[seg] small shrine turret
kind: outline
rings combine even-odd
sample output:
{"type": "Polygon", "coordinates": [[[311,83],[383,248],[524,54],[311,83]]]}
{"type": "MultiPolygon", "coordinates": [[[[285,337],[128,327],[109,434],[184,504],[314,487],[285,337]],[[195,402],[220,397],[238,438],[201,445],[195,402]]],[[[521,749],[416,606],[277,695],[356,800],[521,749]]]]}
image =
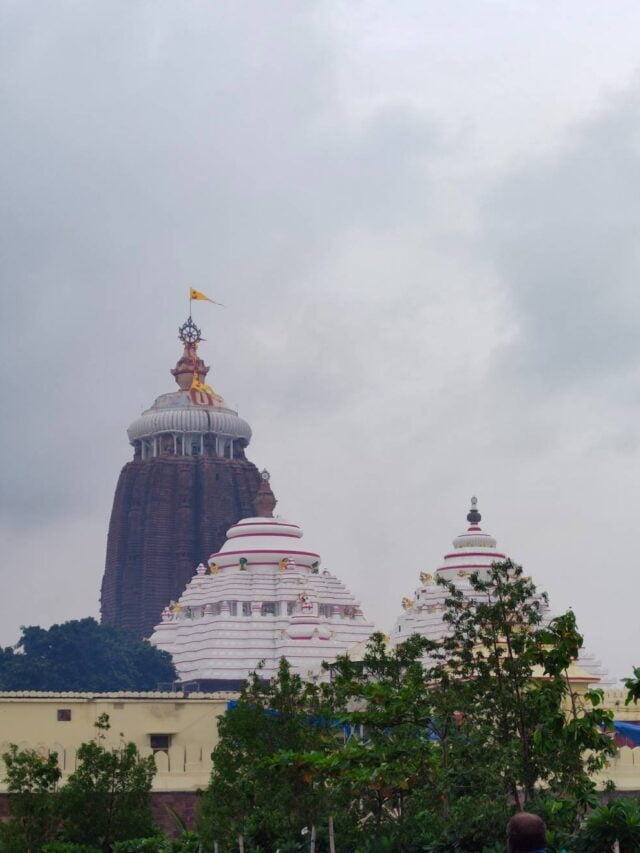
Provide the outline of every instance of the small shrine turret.
{"type": "MultiPolygon", "coordinates": [[[[439,566],[432,572],[425,570],[419,572],[419,585],[416,589],[413,598],[402,597],[402,610],[396,621],[390,637],[392,645],[397,645],[405,641],[413,634],[419,634],[433,641],[439,641],[445,637],[450,627],[443,619],[446,606],[445,601],[449,594],[446,588],[437,582],[438,576],[453,583],[464,596],[474,598],[479,595],[470,582],[471,575],[476,573],[481,577],[486,577],[493,564],[507,559],[507,555],[497,549],[496,539],[481,528],[482,515],[479,511],[477,498],[472,496],[470,509],[466,517],[469,526],[452,541],[453,548],[445,554],[439,566]]],[[[573,680],[594,683],[601,682],[606,674],[599,663],[583,650],[575,666],[571,676],[573,680]]],[[[552,611],[540,595],[541,612],[544,623],[552,618],[552,611]]]]}

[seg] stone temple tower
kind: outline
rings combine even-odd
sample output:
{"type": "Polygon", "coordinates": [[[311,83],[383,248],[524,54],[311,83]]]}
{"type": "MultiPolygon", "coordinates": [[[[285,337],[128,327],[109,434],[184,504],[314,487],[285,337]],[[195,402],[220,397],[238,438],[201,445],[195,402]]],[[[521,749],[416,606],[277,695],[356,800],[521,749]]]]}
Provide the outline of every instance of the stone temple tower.
{"type": "Polygon", "coordinates": [[[185,350],[172,372],[179,389],[163,395],[128,428],[128,438],[134,449],[133,459],[124,466],[118,480],[109,527],[106,562],[101,595],[102,621],[149,637],[167,603],[178,598],[194,573],[194,567],[223,545],[227,529],[244,517],[256,515],[255,499],[262,479],[256,467],[244,457],[252,432],[247,422],[204,382],[209,369],[197,353],[201,335],[191,318],[178,331],[185,350]]]}

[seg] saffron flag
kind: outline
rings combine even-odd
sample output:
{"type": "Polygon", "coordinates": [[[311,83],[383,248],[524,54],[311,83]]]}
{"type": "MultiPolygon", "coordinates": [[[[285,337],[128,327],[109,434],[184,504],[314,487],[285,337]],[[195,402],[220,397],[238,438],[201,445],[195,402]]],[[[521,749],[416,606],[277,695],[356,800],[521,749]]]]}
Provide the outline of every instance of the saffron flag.
{"type": "Polygon", "coordinates": [[[208,301],[221,307],[226,307],[220,303],[213,300],[201,292],[198,291],[193,288],[190,288],[190,300],[201,300],[208,301]]]}
{"type": "Polygon", "coordinates": [[[208,297],[204,294],[190,287],[190,300],[201,300],[208,301],[213,303],[213,300],[208,297]]]}

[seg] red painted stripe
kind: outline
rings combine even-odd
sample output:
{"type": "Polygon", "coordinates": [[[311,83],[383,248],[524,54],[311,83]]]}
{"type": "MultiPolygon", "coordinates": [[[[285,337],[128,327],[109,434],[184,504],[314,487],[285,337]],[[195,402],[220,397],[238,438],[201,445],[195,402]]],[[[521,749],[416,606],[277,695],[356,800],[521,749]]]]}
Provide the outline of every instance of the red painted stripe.
{"type": "Polygon", "coordinates": [[[294,538],[298,539],[302,537],[295,534],[280,532],[275,533],[267,532],[254,533],[245,533],[233,535],[229,534],[228,539],[251,537],[255,538],[257,536],[261,537],[272,536],[276,536],[284,538],[294,538]]]}
{"type": "Polygon", "coordinates": [[[444,559],[457,558],[463,558],[477,556],[493,556],[501,558],[506,558],[504,554],[495,551],[491,551],[491,553],[479,552],[469,552],[465,551],[463,554],[457,553],[452,553],[444,555],[444,559]]]}
{"type": "MultiPolygon", "coordinates": [[[[253,568],[260,566],[279,566],[279,561],[273,561],[271,562],[251,562],[250,564],[253,568]]],[[[237,562],[232,564],[219,566],[219,570],[220,570],[237,566],[237,562]]],[[[304,568],[309,568],[301,564],[296,564],[304,568]]],[[[205,575],[208,577],[211,575],[205,575]]]]}
{"type": "Polygon", "coordinates": [[[215,557],[224,558],[228,556],[263,553],[268,554],[280,554],[295,555],[311,557],[315,557],[319,559],[320,555],[313,552],[294,551],[278,549],[252,549],[254,550],[234,551],[220,552],[210,555],[209,560],[213,560],[215,557]]]}

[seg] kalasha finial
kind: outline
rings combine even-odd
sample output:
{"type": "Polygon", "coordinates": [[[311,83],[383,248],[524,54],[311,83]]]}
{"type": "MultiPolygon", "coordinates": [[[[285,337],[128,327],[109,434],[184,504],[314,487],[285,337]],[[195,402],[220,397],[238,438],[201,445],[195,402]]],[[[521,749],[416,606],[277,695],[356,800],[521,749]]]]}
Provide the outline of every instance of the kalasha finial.
{"type": "Polygon", "coordinates": [[[200,342],[201,338],[201,330],[196,326],[190,315],[188,319],[184,324],[179,327],[179,338],[185,346],[190,345],[194,345],[200,342]]]}
{"type": "Polygon", "coordinates": [[[271,518],[277,502],[270,486],[270,474],[265,468],[261,473],[261,480],[254,501],[256,512],[259,517],[271,518]]]}
{"type": "Polygon", "coordinates": [[[482,517],[480,513],[477,509],[477,505],[478,501],[476,496],[471,498],[471,508],[469,512],[466,517],[468,522],[471,524],[479,524],[482,517]]]}

